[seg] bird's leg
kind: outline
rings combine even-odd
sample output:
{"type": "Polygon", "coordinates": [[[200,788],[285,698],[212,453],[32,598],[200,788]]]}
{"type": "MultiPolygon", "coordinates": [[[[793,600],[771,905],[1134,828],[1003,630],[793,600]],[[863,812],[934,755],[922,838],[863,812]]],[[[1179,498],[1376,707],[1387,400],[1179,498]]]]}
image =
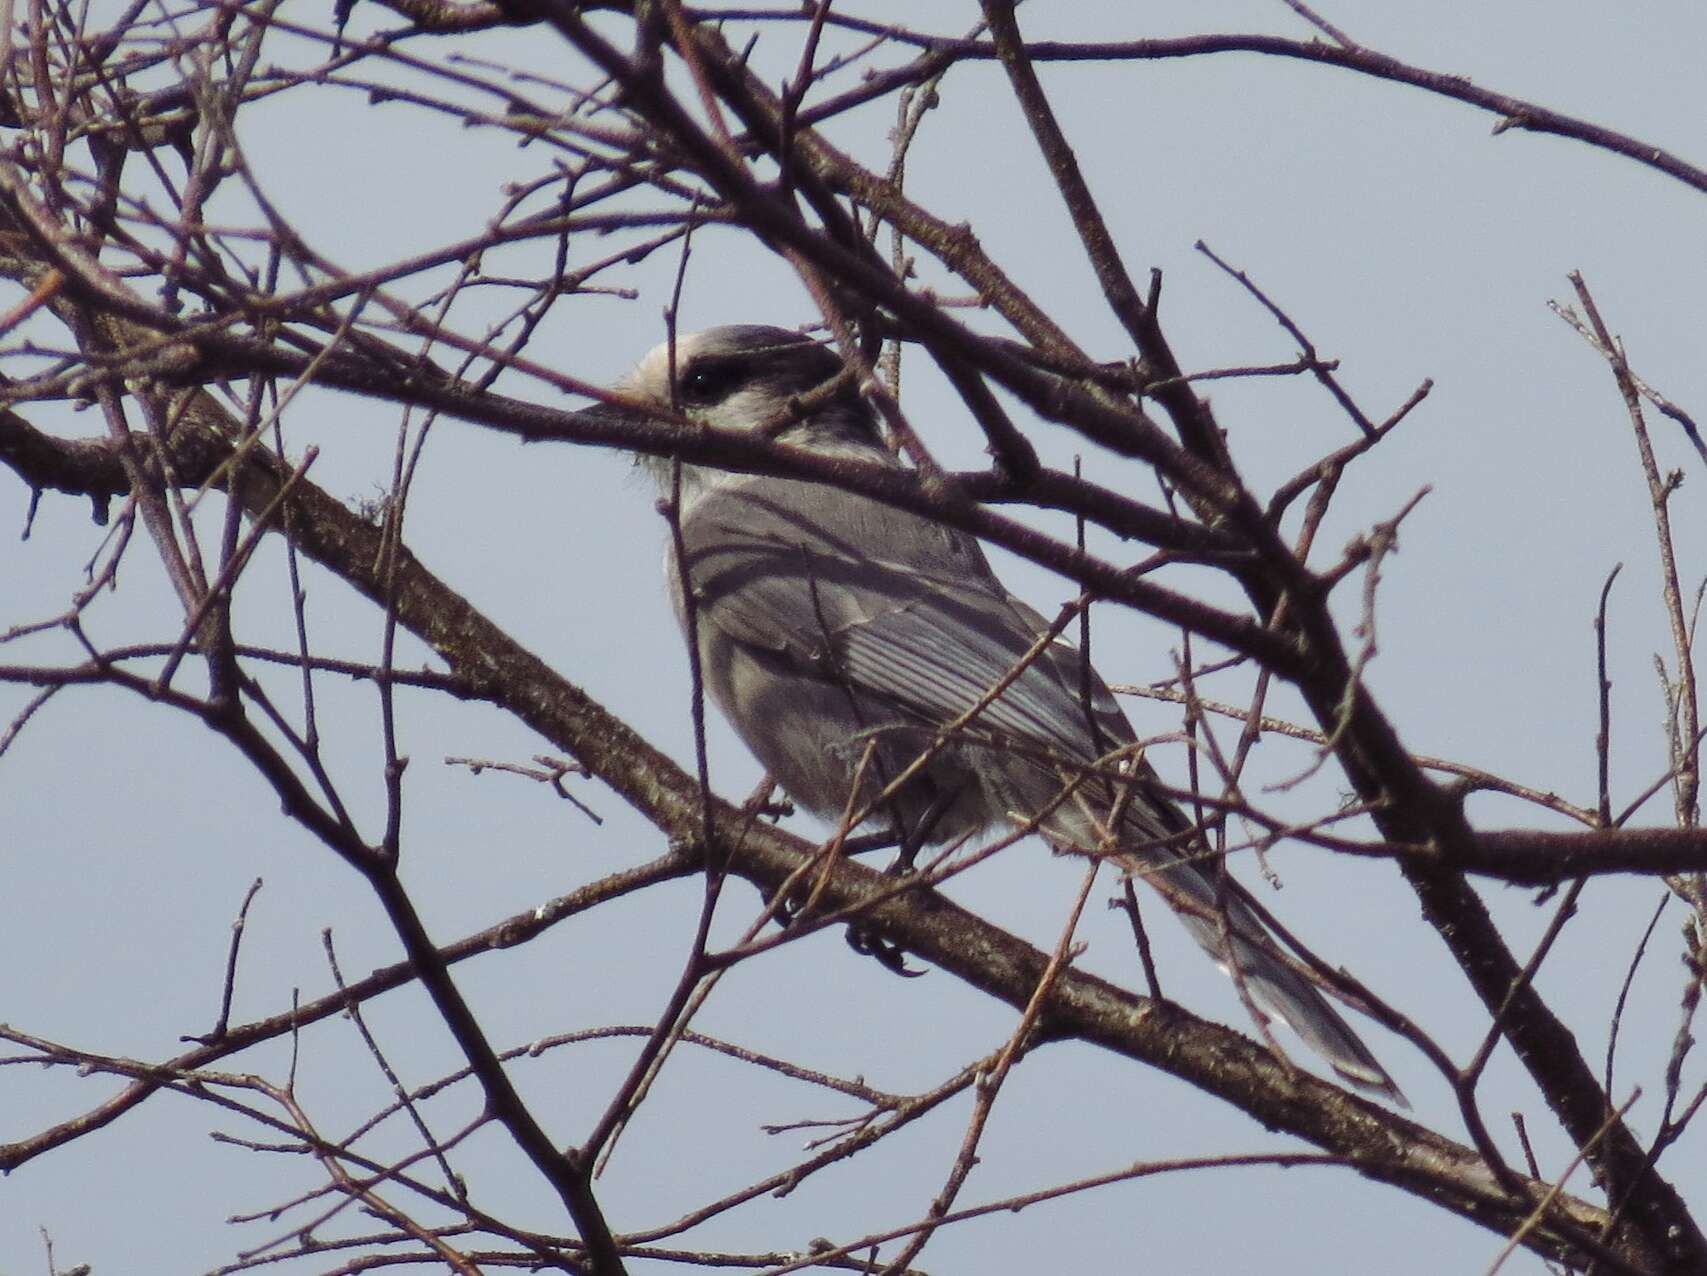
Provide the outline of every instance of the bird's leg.
{"type": "Polygon", "coordinates": [[[949,789],[939,789],[934,792],[930,802],[910,829],[900,829],[899,848],[896,859],[885,872],[892,876],[904,876],[913,873],[918,852],[932,841],[932,836],[937,826],[963,793],[965,787],[964,782],[949,789]]]}
{"type": "MultiPolygon", "coordinates": [[[[906,877],[914,873],[918,852],[933,840],[932,835],[944,817],[961,795],[964,784],[945,789],[935,789],[929,803],[908,829],[900,819],[896,820],[899,842],[898,854],[886,871],[887,877],[906,877]]],[[[846,940],[856,952],[873,958],[892,972],[907,977],[915,977],[925,972],[906,967],[904,950],[857,924],[850,924],[846,940]]]]}

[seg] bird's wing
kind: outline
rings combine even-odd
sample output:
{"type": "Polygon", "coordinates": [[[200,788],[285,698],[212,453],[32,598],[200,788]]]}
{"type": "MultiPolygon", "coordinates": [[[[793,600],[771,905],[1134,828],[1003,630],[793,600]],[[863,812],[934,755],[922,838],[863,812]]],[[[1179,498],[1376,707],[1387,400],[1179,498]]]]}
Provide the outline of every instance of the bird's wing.
{"type": "MultiPolygon", "coordinates": [[[[694,503],[681,528],[700,623],[714,625],[728,637],[826,680],[838,680],[924,725],[948,724],[974,707],[1026,660],[1047,626],[1040,616],[1005,594],[973,539],[899,510],[843,493],[827,504],[815,486],[793,480],[757,478],[724,485],[694,503]]],[[[1091,715],[1100,731],[1091,732],[1074,659],[1066,643],[1051,643],[1012,678],[998,698],[979,712],[971,731],[1013,745],[1043,748],[1080,763],[1135,737],[1101,682],[1093,677],[1091,715]]]]}

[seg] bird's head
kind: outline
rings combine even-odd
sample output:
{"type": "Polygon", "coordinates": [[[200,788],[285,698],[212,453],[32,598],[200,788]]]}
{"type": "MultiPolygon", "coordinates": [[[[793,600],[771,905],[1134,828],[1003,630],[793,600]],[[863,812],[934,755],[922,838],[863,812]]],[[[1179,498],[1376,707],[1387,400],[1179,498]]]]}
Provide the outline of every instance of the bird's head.
{"type": "MultiPolygon", "coordinates": [[[[829,384],[844,372],[844,363],[834,350],[793,330],[761,325],[730,325],[678,336],[650,351],[613,389],[628,402],[625,406],[600,405],[588,411],[595,415],[631,417],[654,405],[662,414],[685,417],[717,429],[746,432],[765,430],[781,441],[825,453],[887,459],[873,411],[851,381],[824,394],[829,384]]],[[[642,456],[639,462],[667,483],[671,464],[668,458],[642,456]]],[[[698,486],[706,476],[695,472],[684,476],[689,485],[698,486]]]]}

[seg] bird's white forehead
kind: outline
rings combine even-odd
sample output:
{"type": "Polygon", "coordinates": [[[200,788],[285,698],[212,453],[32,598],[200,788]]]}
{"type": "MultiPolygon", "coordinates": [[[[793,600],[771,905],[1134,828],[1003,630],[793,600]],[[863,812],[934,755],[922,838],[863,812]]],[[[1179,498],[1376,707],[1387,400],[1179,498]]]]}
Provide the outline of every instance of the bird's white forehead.
{"type": "MultiPolygon", "coordinates": [[[[665,341],[652,349],[643,357],[624,381],[624,386],[629,392],[662,400],[668,400],[672,366],[671,342],[665,341]]],[[[678,373],[705,345],[706,334],[701,331],[677,335],[674,342],[674,368],[678,373]]]]}

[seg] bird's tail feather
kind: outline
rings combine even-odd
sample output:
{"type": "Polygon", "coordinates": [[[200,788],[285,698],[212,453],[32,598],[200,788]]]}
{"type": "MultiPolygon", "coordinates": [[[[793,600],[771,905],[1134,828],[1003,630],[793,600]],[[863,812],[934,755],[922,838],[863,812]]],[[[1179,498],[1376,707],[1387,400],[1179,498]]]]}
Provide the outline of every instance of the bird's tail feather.
{"type": "MultiPolygon", "coordinates": [[[[1256,1005],[1281,1019],[1346,1080],[1363,1089],[1382,1095],[1402,1107],[1410,1106],[1404,1094],[1354,1030],[1309,979],[1290,966],[1270,947],[1274,943],[1255,914],[1234,895],[1226,899],[1227,924],[1222,927],[1217,906],[1210,900],[1211,914],[1202,913],[1198,899],[1176,900],[1170,880],[1162,888],[1189,931],[1224,971],[1242,983],[1256,1005]]],[[[1163,873],[1166,878],[1183,876],[1192,870],[1183,867],[1163,873]]]]}
{"type": "MultiPolygon", "coordinates": [[[[1151,882],[1181,918],[1190,933],[1224,971],[1237,978],[1257,1006],[1281,1019],[1348,1082],[1408,1109],[1407,1098],[1362,1040],[1310,979],[1286,962],[1269,930],[1232,882],[1222,889],[1212,868],[1173,844],[1191,827],[1183,815],[1169,804],[1133,800],[1127,806],[1122,825],[1134,844],[1148,844],[1148,849],[1128,851],[1120,857],[1135,874],[1151,882]]],[[[1088,850],[1099,843],[1086,806],[1069,801],[1060,805],[1047,823],[1052,834],[1071,833],[1065,840],[1088,850]]]]}

